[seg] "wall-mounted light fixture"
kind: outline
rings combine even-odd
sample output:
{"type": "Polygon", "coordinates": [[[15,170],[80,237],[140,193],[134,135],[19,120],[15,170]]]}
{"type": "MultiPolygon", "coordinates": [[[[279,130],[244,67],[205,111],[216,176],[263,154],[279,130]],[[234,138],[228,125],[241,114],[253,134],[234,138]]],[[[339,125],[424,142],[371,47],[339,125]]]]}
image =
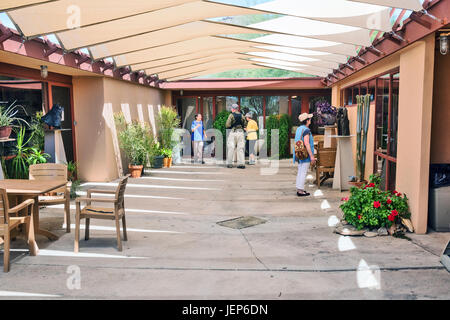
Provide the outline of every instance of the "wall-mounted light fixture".
{"type": "Polygon", "coordinates": [[[440,52],[442,55],[446,55],[448,53],[449,49],[449,37],[450,33],[443,33],[441,34],[440,35],[440,52]]]}
{"type": "Polygon", "coordinates": [[[48,67],[45,65],[41,65],[40,67],[41,77],[45,79],[46,77],[47,79],[48,73],[48,67]]]}
{"type": "Polygon", "coordinates": [[[184,92],[183,90],[180,90],[180,96],[183,96],[184,92]]]}

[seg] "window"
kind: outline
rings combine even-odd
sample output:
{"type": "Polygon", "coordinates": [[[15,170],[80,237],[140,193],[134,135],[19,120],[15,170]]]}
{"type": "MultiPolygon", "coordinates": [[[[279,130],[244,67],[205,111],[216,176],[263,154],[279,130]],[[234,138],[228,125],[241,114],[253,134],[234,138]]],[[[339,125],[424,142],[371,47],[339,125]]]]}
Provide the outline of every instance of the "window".
{"type": "Polygon", "coordinates": [[[225,110],[231,111],[231,108],[232,104],[238,104],[238,97],[234,96],[217,96],[216,99],[217,113],[221,112],[225,110]]]}
{"type": "Polygon", "coordinates": [[[301,113],[301,106],[302,104],[301,97],[292,97],[291,102],[292,108],[292,112],[291,117],[293,126],[296,127],[300,125],[299,116],[301,113]]]}

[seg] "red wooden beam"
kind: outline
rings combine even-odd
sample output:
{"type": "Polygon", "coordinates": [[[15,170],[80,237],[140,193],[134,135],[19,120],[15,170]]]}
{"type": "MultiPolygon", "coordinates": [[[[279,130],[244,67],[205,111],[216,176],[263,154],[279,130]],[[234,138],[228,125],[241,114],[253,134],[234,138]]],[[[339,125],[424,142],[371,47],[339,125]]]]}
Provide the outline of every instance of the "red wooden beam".
{"type": "Polygon", "coordinates": [[[410,15],[410,19],[414,21],[419,24],[428,29],[431,29],[431,22],[427,21],[424,19],[424,15],[419,15],[419,13],[415,12],[414,12],[410,15]]]}

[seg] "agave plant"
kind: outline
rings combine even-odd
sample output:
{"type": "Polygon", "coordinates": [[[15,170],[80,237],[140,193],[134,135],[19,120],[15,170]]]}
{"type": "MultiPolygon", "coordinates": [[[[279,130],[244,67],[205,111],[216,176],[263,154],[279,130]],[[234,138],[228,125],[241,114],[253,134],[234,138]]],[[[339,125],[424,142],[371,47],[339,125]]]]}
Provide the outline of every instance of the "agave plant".
{"type": "Polygon", "coordinates": [[[17,117],[16,116],[19,111],[20,107],[26,114],[26,111],[24,107],[20,105],[15,105],[15,104],[17,100],[16,100],[7,107],[3,106],[0,106],[0,127],[11,126],[14,121],[17,121],[22,122],[29,126],[29,125],[24,119],[17,117]]]}

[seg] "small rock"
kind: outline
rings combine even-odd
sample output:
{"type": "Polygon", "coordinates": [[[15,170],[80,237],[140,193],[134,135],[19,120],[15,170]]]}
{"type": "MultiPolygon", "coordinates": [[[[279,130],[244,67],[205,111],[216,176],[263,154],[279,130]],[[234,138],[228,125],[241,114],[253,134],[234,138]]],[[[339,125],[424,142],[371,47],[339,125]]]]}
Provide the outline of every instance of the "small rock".
{"type": "Polygon", "coordinates": [[[364,236],[370,238],[379,236],[378,235],[378,233],[376,232],[368,231],[364,233],[364,236]]]}
{"type": "Polygon", "coordinates": [[[396,232],[397,228],[396,224],[394,223],[388,230],[389,235],[392,235],[396,232]]]}
{"type": "Polygon", "coordinates": [[[338,234],[344,235],[347,236],[360,236],[365,235],[363,234],[369,230],[362,229],[364,230],[357,230],[352,226],[344,226],[346,227],[341,226],[336,228],[335,228],[334,232],[338,234]]]}
{"type": "Polygon", "coordinates": [[[379,236],[388,236],[388,234],[389,234],[387,229],[384,227],[382,227],[378,229],[377,232],[379,236]]]}
{"type": "Polygon", "coordinates": [[[408,232],[412,233],[414,232],[414,228],[410,219],[401,218],[401,221],[403,225],[407,228],[408,232]]]}

